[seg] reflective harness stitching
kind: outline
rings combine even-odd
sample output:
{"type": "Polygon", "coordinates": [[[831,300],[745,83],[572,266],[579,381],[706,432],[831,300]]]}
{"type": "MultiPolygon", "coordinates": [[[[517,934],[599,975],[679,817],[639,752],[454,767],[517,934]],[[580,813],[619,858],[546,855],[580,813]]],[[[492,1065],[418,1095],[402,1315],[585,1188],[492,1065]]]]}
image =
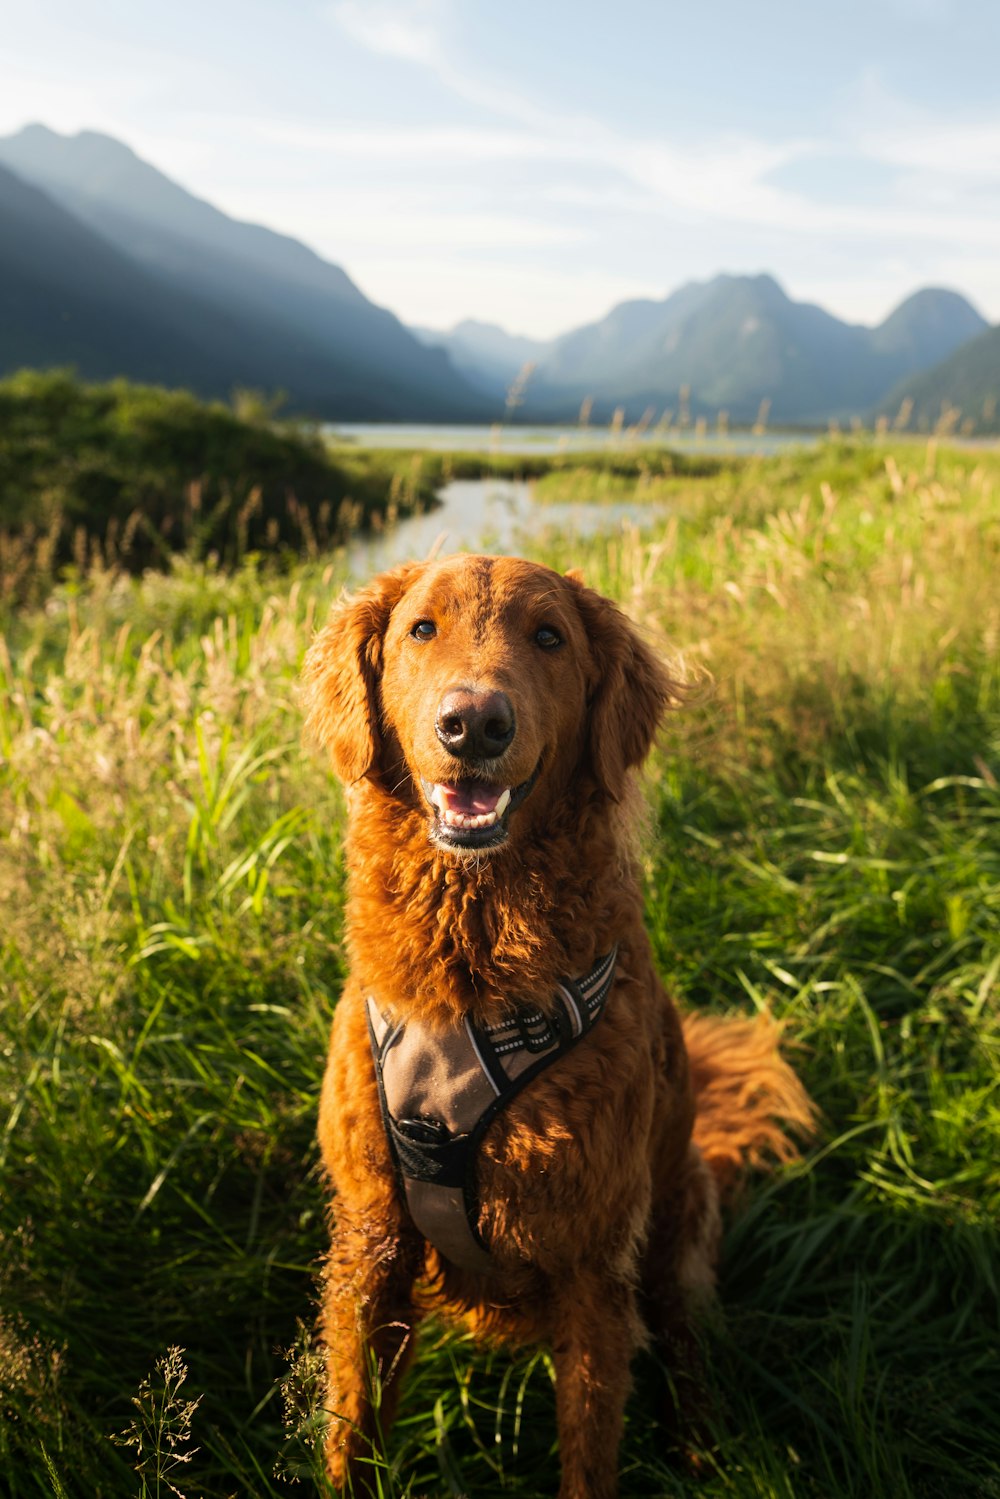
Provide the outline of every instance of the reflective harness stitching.
{"type": "Polygon", "coordinates": [[[416,1227],[442,1255],[464,1268],[485,1271],[493,1264],[478,1231],[475,1169],[478,1147],[488,1126],[525,1086],[587,1034],[602,1014],[614,980],[616,947],[579,980],[559,980],[551,1016],[538,1009],[518,1011],[487,1027],[469,1019],[443,1031],[416,1022],[392,1022],[379,1011],[374,997],[367,998],[366,1007],[382,1117],[400,1189],[416,1227]]]}

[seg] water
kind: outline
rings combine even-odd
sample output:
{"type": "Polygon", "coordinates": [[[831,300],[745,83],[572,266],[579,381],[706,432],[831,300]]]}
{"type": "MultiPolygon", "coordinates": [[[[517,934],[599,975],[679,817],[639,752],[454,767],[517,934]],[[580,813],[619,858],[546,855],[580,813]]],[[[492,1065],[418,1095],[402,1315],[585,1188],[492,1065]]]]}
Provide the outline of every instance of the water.
{"type": "Polygon", "coordinates": [[[532,483],[490,478],[452,481],[441,490],[441,506],[428,514],[405,519],[381,536],[354,539],[347,547],[346,558],[351,579],[360,580],[405,560],[424,558],[434,549],[438,554],[466,551],[516,554],[526,549],[526,544],[546,531],[567,532],[580,538],[619,532],[624,522],[646,526],[666,517],[667,507],[650,504],[564,502],[539,505],[532,499],[532,483]]]}
{"type": "Polygon", "coordinates": [[[324,425],[323,432],[331,440],[370,447],[427,449],[439,451],[496,453],[525,456],[587,451],[632,450],[637,446],[666,446],[687,454],[765,456],[793,447],[814,446],[819,439],[814,435],[798,432],[719,432],[691,428],[617,432],[608,427],[553,426],[480,426],[413,424],[343,423],[324,425]]]}
{"type": "MultiPolygon", "coordinates": [[[[406,560],[462,551],[516,554],[545,532],[561,532],[582,538],[619,533],[624,521],[644,528],[663,520],[668,512],[664,505],[616,503],[534,503],[531,482],[489,478],[451,481],[440,493],[441,506],[428,514],[403,520],[385,534],[354,539],[345,553],[351,579],[357,581],[406,560]]],[[[708,433],[687,429],[622,435],[607,428],[396,425],[367,423],[326,427],[327,436],[363,446],[542,455],[577,451],[628,450],[636,445],[667,444],[678,451],[719,455],[766,455],[797,446],[813,446],[818,439],[798,433],[708,433]]]]}

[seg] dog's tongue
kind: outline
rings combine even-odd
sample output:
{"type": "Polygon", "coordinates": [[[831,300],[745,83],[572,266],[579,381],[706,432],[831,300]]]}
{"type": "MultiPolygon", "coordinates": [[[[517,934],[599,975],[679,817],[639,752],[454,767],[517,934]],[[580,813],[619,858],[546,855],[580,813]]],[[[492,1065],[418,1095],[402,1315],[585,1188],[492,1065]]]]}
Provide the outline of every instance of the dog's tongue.
{"type": "Polygon", "coordinates": [[[451,812],[469,816],[481,816],[493,812],[496,808],[504,789],[470,781],[458,783],[437,783],[434,787],[434,799],[442,812],[451,812]]]}

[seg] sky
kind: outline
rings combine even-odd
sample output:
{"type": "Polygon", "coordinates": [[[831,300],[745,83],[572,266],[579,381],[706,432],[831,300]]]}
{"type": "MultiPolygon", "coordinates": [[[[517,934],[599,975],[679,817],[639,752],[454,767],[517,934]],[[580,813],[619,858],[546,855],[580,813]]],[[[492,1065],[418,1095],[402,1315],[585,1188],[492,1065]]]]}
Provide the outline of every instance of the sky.
{"type": "Polygon", "coordinates": [[[790,294],[855,322],[877,323],[907,294],[929,284],[960,290],[994,323],[1000,320],[1000,0],[757,0],[615,0],[285,0],[175,0],[168,6],[144,0],[0,0],[0,135],[37,120],[63,133],[91,128],[114,135],[191,191],[233,215],[292,234],[346,269],[365,294],[412,324],[444,329],[469,316],[544,339],[603,316],[615,303],[634,297],[663,298],[681,284],[720,273],[771,272],[790,294]]]}

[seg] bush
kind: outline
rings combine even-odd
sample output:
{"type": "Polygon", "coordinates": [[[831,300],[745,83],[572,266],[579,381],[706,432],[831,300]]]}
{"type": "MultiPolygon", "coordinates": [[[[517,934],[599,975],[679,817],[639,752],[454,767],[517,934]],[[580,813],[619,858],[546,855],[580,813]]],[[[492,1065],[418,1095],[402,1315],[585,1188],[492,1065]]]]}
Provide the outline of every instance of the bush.
{"type": "Polygon", "coordinates": [[[276,422],[267,403],[240,393],[236,398],[237,412],[219,402],[203,402],[185,390],[169,391],[119,380],[106,384],[85,384],[64,371],[24,371],[0,383],[0,531],[23,541],[49,535],[56,562],[95,554],[140,568],[173,550],[213,551],[228,561],[259,547],[314,551],[394,510],[405,512],[432,501],[429,492],[403,486],[388,466],[333,458],[319,435],[301,426],[276,422]]]}

